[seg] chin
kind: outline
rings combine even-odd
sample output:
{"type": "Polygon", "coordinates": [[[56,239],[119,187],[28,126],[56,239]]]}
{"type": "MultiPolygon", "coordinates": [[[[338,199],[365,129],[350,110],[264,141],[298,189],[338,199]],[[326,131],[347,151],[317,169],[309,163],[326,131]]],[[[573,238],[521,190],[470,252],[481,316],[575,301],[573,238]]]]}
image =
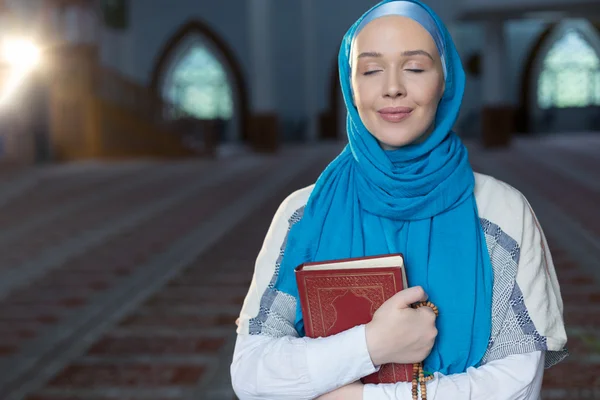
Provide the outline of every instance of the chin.
{"type": "Polygon", "coordinates": [[[419,135],[402,134],[395,132],[394,134],[375,136],[384,150],[392,150],[400,148],[408,145],[416,141],[419,135]]]}

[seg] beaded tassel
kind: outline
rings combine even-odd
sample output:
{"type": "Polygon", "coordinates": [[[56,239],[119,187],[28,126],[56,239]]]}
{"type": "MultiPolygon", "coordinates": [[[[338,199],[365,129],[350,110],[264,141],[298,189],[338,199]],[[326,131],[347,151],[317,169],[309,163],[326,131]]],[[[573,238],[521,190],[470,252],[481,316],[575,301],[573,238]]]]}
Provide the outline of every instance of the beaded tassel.
{"type": "MultiPolygon", "coordinates": [[[[427,400],[427,396],[426,383],[427,382],[433,379],[433,375],[425,377],[423,369],[423,362],[413,364],[412,394],[412,400],[418,400],[419,385],[421,390],[421,400],[427,400]]],[[[414,308],[418,308],[426,306],[431,308],[434,312],[437,317],[439,312],[437,307],[429,301],[426,302],[421,302],[414,305],[414,308]]]]}
{"type": "Polygon", "coordinates": [[[413,366],[412,390],[412,399],[414,400],[418,400],[418,381],[419,371],[421,363],[415,363],[413,366]]]}

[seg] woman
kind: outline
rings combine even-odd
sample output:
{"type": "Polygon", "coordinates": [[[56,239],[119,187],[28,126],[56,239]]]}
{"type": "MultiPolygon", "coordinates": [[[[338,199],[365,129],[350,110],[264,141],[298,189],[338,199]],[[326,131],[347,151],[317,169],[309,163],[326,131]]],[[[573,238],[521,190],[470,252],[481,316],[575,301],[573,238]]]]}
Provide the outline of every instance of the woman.
{"type": "Polygon", "coordinates": [[[424,369],[435,374],[427,384],[428,399],[538,399],[544,369],[566,357],[561,295],[543,233],[525,197],[507,184],[472,171],[464,146],[451,130],[459,113],[465,82],[463,68],[448,31],[431,9],[417,1],[384,1],[365,13],[345,35],[339,55],[341,86],[348,111],[347,130],[350,143],[323,173],[315,185],[293,193],[282,203],[274,218],[256,263],[255,275],[240,316],[237,342],[231,369],[233,386],[240,399],[411,399],[411,383],[364,385],[358,381],[388,362],[407,363],[424,362],[424,369]],[[304,262],[392,253],[404,254],[410,287],[383,303],[369,323],[326,338],[305,338],[293,268],[304,262]],[[440,309],[438,319],[428,307],[412,309],[410,305],[428,298],[440,309]]]}

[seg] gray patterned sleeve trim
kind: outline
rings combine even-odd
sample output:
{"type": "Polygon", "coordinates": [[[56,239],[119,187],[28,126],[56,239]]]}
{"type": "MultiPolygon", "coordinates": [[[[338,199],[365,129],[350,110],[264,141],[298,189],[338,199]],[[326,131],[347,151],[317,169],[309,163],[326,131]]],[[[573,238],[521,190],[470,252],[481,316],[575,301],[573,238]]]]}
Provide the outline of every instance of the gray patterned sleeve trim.
{"type": "Polygon", "coordinates": [[[292,336],[297,337],[299,336],[294,326],[296,311],[296,301],[294,297],[275,289],[281,263],[284,255],[288,237],[291,227],[301,220],[304,210],[304,206],[294,212],[288,221],[288,232],[281,246],[278,258],[275,267],[275,271],[271,280],[261,299],[258,316],[249,320],[249,335],[262,335],[274,337],[292,336]]]}
{"type": "Polygon", "coordinates": [[[524,301],[522,292],[516,281],[520,252],[519,244],[504,232],[500,227],[482,218],[481,223],[484,233],[494,272],[494,279],[492,309],[492,328],[487,350],[482,361],[483,364],[515,354],[521,354],[536,351],[546,351],[545,367],[548,368],[564,359],[568,354],[567,350],[557,351],[548,351],[545,337],[540,335],[530,317],[524,301]]]}

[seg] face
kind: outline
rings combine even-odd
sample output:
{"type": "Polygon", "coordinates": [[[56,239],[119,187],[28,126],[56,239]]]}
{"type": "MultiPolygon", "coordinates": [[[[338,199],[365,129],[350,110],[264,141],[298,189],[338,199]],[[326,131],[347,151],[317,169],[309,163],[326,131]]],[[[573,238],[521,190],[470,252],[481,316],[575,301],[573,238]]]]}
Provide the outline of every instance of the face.
{"type": "Polygon", "coordinates": [[[438,104],[443,94],[445,83],[441,61],[435,43],[429,33],[417,21],[401,16],[386,16],[374,20],[365,26],[355,39],[352,52],[352,85],[355,103],[362,122],[385,150],[392,150],[425,139],[432,128],[438,104]]]}

